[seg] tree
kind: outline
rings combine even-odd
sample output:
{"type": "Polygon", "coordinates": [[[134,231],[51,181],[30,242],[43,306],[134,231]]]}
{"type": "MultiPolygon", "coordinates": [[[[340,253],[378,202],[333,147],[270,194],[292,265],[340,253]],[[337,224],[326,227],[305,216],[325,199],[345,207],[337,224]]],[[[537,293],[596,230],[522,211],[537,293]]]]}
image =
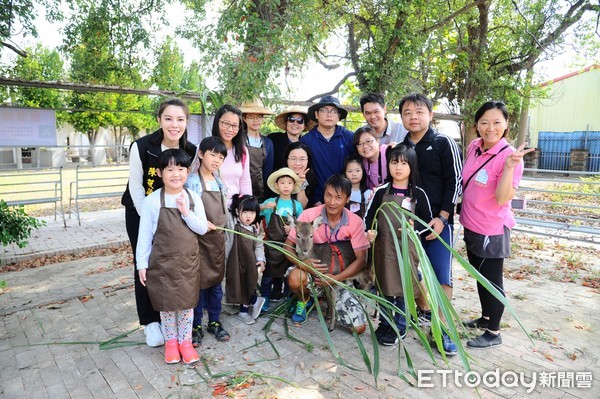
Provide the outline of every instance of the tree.
{"type": "Polygon", "coordinates": [[[29,0],[2,0],[0,8],[0,44],[23,57],[27,57],[27,52],[19,47],[11,38],[14,36],[22,34],[25,35],[29,34],[37,38],[37,31],[33,22],[36,16],[34,10],[33,1],[29,0]]]}
{"type": "MultiPolygon", "coordinates": [[[[71,81],[130,87],[142,83],[141,75],[145,67],[142,55],[144,48],[149,47],[151,36],[149,29],[153,16],[162,11],[162,1],[157,1],[137,6],[131,2],[122,3],[117,7],[109,0],[94,1],[88,0],[78,0],[69,4],[73,15],[73,23],[67,26],[65,33],[65,44],[61,49],[71,57],[71,81]]],[[[94,110],[117,110],[117,107],[131,101],[122,95],[111,93],[75,93],[69,97],[69,105],[77,110],[69,115],[69,120],[77,129],[87,135],[93,152],[100,127],[116,126],[125,120],[111,112],[98,112],[94,110]]],[[[138,131],[143,126],[131,126],[133,131],[138,131]]],[[[121,143],[124,137],[117,135],[116,142],[121,143]]],[[[147,125],[147,121],[142,118],[138,122],[147,125]]],[[[130,117],[127,123],[135,123],[130,117]]]]}
{"type": "MultiPolygon", "coordinates": [[[[11,77],[26,80],[57,81],[64,79],[64,64],[59,53],[55,50],[50,50],[39,44],[34,48],[25,50],[30,55],[27,57],[20,57],[16,60],[14,65],[3,72],[11,77]]],[[[64,96],[60,91],[56,90],[33,88],[23,88],[11,87],[9,90],[9,95],[13,104],[26,107],[41,108],[60,108],[64,107],[64,96]]],[[[60,124],[64,119],[64,113],[58,112],[56,121],[60,124]]]]}
{"type": "Polygon", "coordinates": [[[332,11],[346,2],[338,0],[324,2],[316,0],[252,0],[228,4],[220,14],[215,25],[203,26],[199,21],[205,21],[207,4],[213,7],[213,3],[200,0],[184,2],[193,13],[179,30],[184,37],[191,39],[199,50],[203,52],[202,65],[208,74],[217,78],[226,101],[240,102],[258,96],[277,96],[279,92],[276,81],[278,76],[295,70],[299,71],[303,66],[318,50],[324,40],[339,24],[332,11]]]}

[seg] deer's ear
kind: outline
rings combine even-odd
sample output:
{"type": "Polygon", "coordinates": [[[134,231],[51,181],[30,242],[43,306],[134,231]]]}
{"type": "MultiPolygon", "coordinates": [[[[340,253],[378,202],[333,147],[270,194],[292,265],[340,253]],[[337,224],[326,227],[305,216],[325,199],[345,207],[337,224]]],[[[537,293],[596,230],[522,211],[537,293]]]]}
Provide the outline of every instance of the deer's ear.
{"type": "Polygon", "coordinates": [[[295,222],[293,216],[288,214],[287,217],[288,225],[293,228],[295,228],[296,227],[295,222]]]}
{"type": "Polygon", "coordinates": [[[322,223],[322,217],[320,214],[318,217],[314,219],[313,224],[313,230],[317,229],[322,223]]]}

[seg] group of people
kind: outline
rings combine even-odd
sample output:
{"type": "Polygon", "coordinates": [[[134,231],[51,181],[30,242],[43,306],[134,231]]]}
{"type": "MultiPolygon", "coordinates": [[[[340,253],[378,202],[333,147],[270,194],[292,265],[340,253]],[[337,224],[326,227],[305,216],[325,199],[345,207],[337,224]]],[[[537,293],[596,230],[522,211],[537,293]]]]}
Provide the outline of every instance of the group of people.
{"type": "MultiPolygon", "coordinates": [[[[204,138],[197,147],[187,140],[188,107],[179,99],[168,99],[159,106],[157,117],[160,129],[139,139],[131,145],[129,183],[121,201],[126,208],[126,225],[134,256],[136,309],[149,346],[164,346],[166,363],[193,363],[200,359],[195,349],[204,339],[203,315],[207,313],[206,331],[222,342],[230,338],[220,319],[223,301],[239,305],[239,319],[251,325],[262,311],[267,311],[272,304],[293,295],[292,322],[302,325],[315,302],[310,287],[350,280],[367,268],[373,268],[377,292],[401,312],[383,310],[375,333],[381,345],[394,345],[407,334],[401,268],[402,256],[396,253],[395,240],[401,239],[403,226],[397,220],[391,224],[388,203],[394,203],[418,216],[427,226],[412,222],[444,293],[452,299],[452,254],[437,236],[452,247],[454,207],[463,193],[461,216],[469,260],[502,293],[502,260],[510,254],[510,229],[515,225],[509,206],[522,174],[524,147],[512,148],[504,138],[508,131],[508,111],[502,102],[489,101],[476,113],[475,123],[479,138],[469,145],[464,169],[459,148],[453,139],[432,129],[433,103],[423,95],[411,94],[402,99],[399,106],[402,124],[387,119],[384,96],[372,92],[359,99],[366,125],[353,133],[339,124],[349,114],[336,97],[328,96],[307,108],[292,107],[275,116],[275,124],[284,132],[261,135],[260,128],[266,116],[275,114],[256,99],[239,107],[225,104],[216,111],[211,136],[204,138]],[[294,222],[314,222],[313,245],[328,245],[352,254],[349,260],[334,267],[332,259],[306,259],[290,256],[298,239],[294,222]],[[373,257],[367,254],[373,244],[373,257]],[[285,255],[277,245],[289,252],[285,255]]],[[[485,329],[485,333],[467,342],[467,346],[479,349],[500,345],[501,302],[478,284],[482,317],[465,323],[468,327],[485,329]]],[[[362,305],[351,291],[340,287],[336,296],[336,316],[341,325],[361,335],[368,323],[362,305]]],[[[416,292],[425,293],[419,286],[418,258],[413,244],[408,245],[416,292]]],[[[441,339],[445,355],[456,355],[457,347],[443,328],[441,339]]],[[[416,304],[422,320],[432,317],[424,295],[417,295],[416,304]]]]}

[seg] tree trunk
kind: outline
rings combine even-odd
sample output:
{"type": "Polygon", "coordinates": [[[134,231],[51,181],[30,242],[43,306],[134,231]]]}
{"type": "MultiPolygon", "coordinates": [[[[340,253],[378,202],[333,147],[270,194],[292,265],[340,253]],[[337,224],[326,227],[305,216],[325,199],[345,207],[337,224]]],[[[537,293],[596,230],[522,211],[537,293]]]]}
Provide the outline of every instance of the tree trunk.
{"type": "Polygon", "coordinates": [[[527,69],[524,88],[523,94],[523,98],[520,115],[518,127],[517,142],[517,146],[518,146],[525,142],[528,136],[529,128],[528,114],[530,103],[531,91],[531,87],[533,75],[533,64],[527,69]]]}

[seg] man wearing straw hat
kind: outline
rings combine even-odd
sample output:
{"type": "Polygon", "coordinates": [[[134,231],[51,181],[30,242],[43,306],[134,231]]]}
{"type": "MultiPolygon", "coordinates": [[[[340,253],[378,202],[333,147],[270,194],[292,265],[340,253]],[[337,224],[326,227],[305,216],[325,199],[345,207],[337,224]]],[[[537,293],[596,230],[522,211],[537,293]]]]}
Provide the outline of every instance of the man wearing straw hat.
{"type": "Polygon", "coordinates": [[[306,107],[298,106],[293,106],[286,109],[276,116],[274,122],[284,132],[272,133],[268,135],[273,144],[274,150],[274,158],[273,169],[276,170],[287,166],[287,161],[285,158],[285,152],[287,147],[290,143],[299,141],[301,134],[310,130],[315,124],[313,121],[308,119],[306,107]]]}
{"type": "Polygon", "coordinates": [[[341,107],[339,99],[332,96],[326,96],[321,98],[319,102],[310,106],[308,110],[308,117],[319,124],[312,129],[299,140],[305,144],[311,149],[318,184],[314,191],[311,201],[316,204],[321,203],[324,193],[324,189],[325,183],[329,177],[341,171],[343,167],[344,160],[351,153],[353,146],[352,142],[353,136],[353,132],[339,125],[338,122],[346,118],[348,112],[345,108],[341,107]]]}
{"type": "Polygon", "coordinates": [[[264,199],[266,180],[273,170],[273,160],[274,154],[273,145],[270,139],[261,135],[260,130],[265,115],[272,115],[275,113],[265,107],[260,99],[257,98],[248,102],[244,102],[240,108],[242,112],[242,118],[247,135],[246,140],[246,145],[250,158],[250,174],[252,182],[252,193],[260,202],[264,199]]]}

